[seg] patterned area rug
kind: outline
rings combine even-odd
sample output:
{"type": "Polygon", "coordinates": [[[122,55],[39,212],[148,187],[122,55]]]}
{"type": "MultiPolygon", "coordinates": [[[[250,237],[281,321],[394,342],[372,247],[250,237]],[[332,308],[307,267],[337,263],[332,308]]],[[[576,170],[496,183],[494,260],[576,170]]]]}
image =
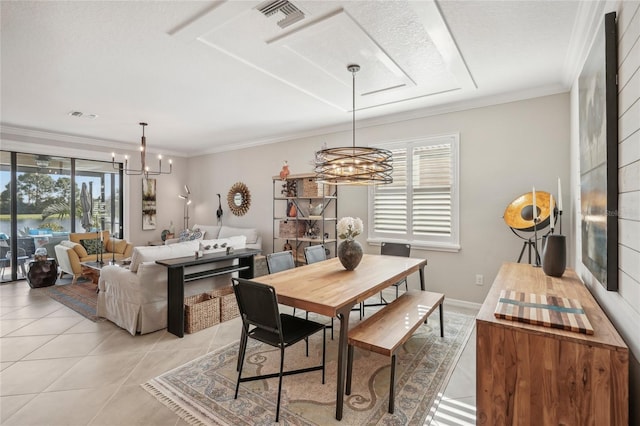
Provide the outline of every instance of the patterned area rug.
{"type": "MultiPolygon", "coordinates": [[[[445,311],[445,338],[440,338],[438,315],[433,315],[427,324],[422,325],[397,354],[395,414],[387,413],[390,364],[390,358],[355,348],[354,355],[352,394],[346,397],[342,422],[335,421],[335,390],[337,363],[336,357],[338,341],[330,339],[330,331],[327,332],[326,384],[321,384],[321,371],[284,376],[280,417],[281,424],[308,425],[404,425],[413,424],[422,425],[434,415],[433,404],[439,401],[474,325],[474,317],[445,311]]],[[[238,342],[210,353],[153,379],[141,386],[190,424],[243,425],[270,424],[274,423],[278,378],[241,383],[238,399],[234,399],[238,342]]],[[[250,340],[242,376],[277,372],[279,367],[279,350],[250,340]]],[[[309,358],[304,355],[305,345],[301,342],[287,349],[285,353],[285,370],[317,365],[321,359],[322,343],[321,333],[309,341],[309,358]]]]}
{"type": "Polygon", "coordinates": [[[59,302],[94,322],[105,320],[96,316],[97,300],[97,285],[90,281],[84,283],[57,285],[36,289],[43,292],[53,299],[59,302]]]}

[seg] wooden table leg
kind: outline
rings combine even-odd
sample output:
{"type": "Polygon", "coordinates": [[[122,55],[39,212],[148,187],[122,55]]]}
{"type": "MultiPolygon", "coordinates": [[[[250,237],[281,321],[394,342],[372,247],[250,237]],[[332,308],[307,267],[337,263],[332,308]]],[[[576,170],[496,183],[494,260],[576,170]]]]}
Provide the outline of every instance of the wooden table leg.
{"type": "Polygon", "coordinates": [[[340,320],[340,330],[338,356],[337,384],[336,395],[336,419],[341,421],[343,414],[343,408],[345,389],[346,371],[348,340],[349,317],[352,307],[351,305],[342,312],[338,312],[337,316],[340,320]]]}

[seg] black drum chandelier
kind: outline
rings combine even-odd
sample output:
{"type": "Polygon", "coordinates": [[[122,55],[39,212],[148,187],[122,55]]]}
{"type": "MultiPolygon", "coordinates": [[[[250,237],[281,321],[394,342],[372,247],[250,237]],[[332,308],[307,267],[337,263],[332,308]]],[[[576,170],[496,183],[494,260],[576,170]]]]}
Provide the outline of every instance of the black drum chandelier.
{"type": "Polygon", "coordinates": [[[393,182],[392,173],[392,154],[389,150],[370,147],[356,147],[355,142],[355,75],[360,69],[360,65],[350,65],[346,68],[352,73],[353,85],[353,106],[352,110],[353,134],[353,143],[351,147],[343,147],[329,148],[318,151],[315,155],[315,165],[316,181],[327,184],[338,185],[358,185],[389,184],[393,182]]]}

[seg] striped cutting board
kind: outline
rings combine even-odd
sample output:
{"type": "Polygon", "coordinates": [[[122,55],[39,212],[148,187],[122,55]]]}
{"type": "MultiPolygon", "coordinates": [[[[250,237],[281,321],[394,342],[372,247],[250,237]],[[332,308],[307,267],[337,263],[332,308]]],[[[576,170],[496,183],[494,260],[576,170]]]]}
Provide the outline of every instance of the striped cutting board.
{"type": "Polygon", "coordinates": [[[594,331],[581,304],[576,300],[557,296],[533,294],[508,290],[502,290],[494,314],[496,318],[511,320],[531,324],[588,334],[593,334],[594,331]]]}

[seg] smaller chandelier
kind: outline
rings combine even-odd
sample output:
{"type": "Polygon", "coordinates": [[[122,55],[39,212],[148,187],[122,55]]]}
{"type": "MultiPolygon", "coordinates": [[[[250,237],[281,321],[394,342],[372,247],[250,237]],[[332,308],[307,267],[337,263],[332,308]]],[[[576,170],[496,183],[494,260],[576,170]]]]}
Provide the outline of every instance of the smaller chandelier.
{"type": "Polygon", "coordinates": [[[353,145],[349,147],[326,148],[315,153],[315,164],[316,182],[335,185],[364,185],[389,184],[393,182],[392,173],[392,154],[389,150],[370,147],[356,147],[355,142],[355,73],[360,70],[360,65],[350,65],[346,68],[352,73],[353,83],[353,107],[352,111],[353,117],[353,145]]]}
{"type": "MultiPolygon", "coordinates": [[[[123,171],[126,175],[144,175],[146,179],[151,175],[169,174],[172,173],[172,160],[169,158],[169,170],[162,171],[162,155],[158,155],[158,170],[151,170],[149,166],[146,163],[146,138],[144,133],[144,129],[148,124],[143,122],[139,123],[142,128],[142,134],[140,150],[141,154],[141,165],[139,169],[128,168],[128,155],[125,155],[125,161],[123,171]]],[[[119,170],[121,166],[115,162],[115,153],[112,153],[112,167],[119,170]]]]}

